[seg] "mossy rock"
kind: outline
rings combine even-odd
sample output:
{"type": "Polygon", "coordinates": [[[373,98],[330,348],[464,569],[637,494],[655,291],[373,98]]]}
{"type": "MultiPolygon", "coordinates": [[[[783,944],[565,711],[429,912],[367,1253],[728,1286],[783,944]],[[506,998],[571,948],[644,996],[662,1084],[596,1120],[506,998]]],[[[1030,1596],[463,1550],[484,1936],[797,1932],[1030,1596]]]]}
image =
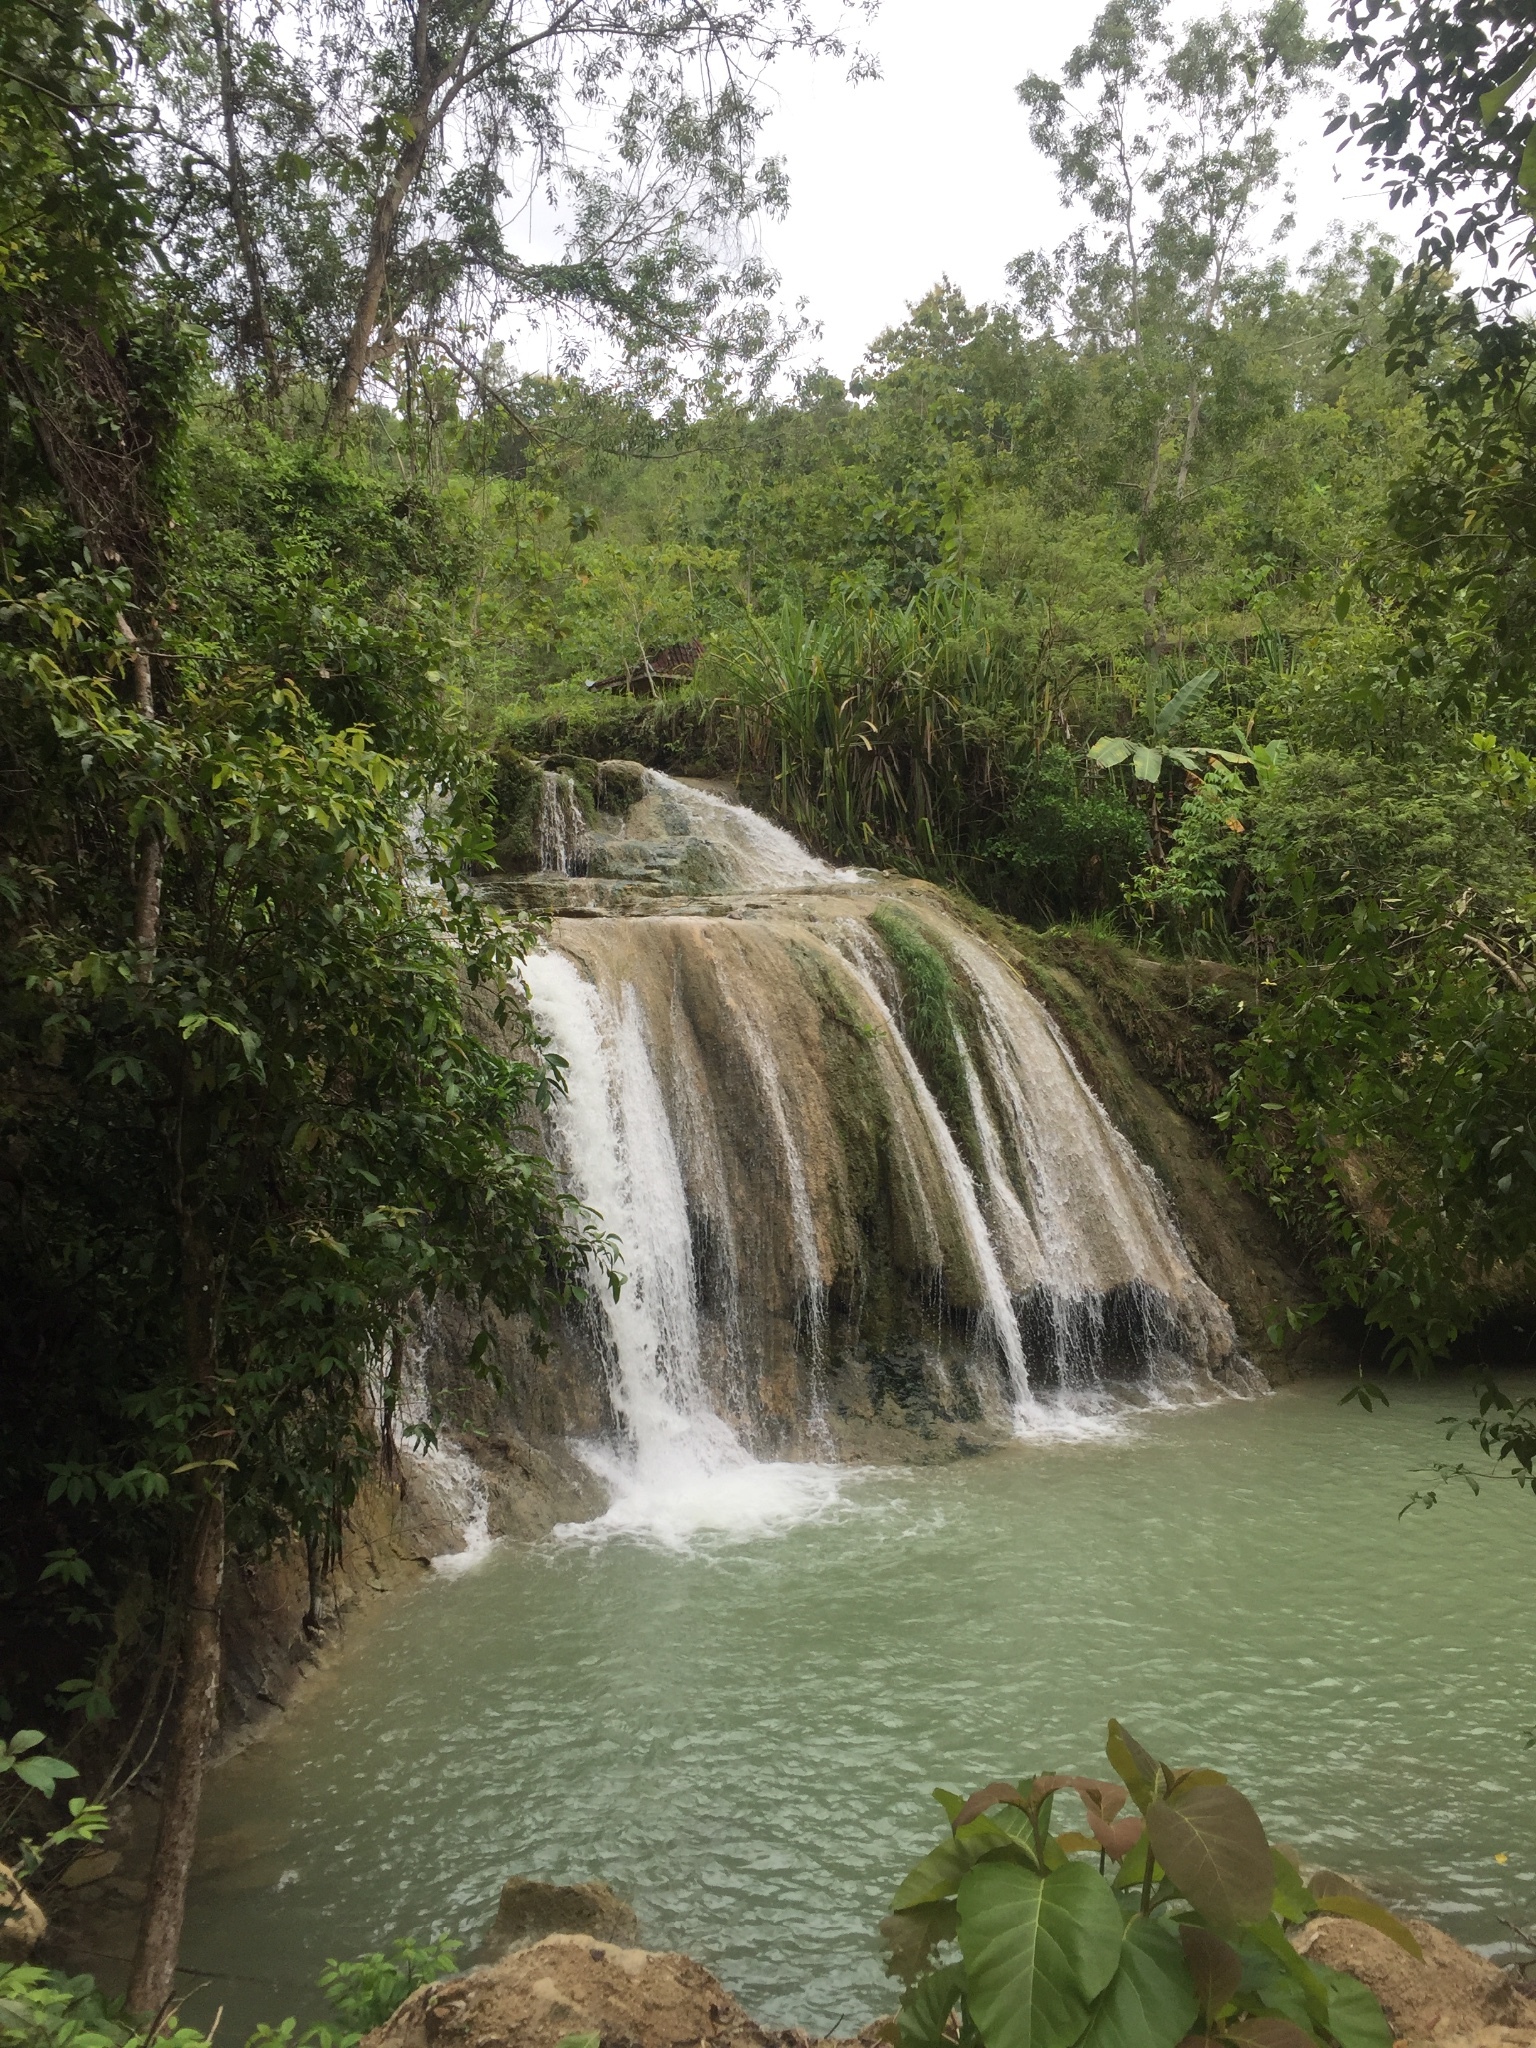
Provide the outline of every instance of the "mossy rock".
{"type": "Polygon", "coordinates": [[[599,809],[611,815],[624,816],[644,796],[646,787],[646,770],[639,762],[623,759],[610,759],[597,763],[593,787],[595,799],[599,809]]]}
{"type": "Polygon", "coordinates": [[[538,839],[543,790],[542,769],[537,762],[507,746],[492,751],[490,791],[496,866],[502,871],[515,874],[536,872],[539,864],[538,839]]]}

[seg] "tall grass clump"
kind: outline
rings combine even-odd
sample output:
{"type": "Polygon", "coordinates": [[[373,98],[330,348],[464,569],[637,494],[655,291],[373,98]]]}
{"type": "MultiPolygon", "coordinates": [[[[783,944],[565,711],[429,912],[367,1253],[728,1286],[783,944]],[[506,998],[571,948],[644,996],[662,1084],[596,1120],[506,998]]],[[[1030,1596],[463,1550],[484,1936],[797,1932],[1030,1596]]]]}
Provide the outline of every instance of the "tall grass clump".
{"type": "Polygon", "coordinates": [[[830,853],[883,864],[950,871],[968,836],[978,801],[993,811],[1003,805],[1019,768],[1038,749],[1030,702],[977,616],[973,595],[944,588],[924,593],[907,605],[862,609],[838,605],[813,618],[797,602],[749,620],[726,658],[740,719],[743,755],[771,778],[775,807],[790,828],[830,853]]]}

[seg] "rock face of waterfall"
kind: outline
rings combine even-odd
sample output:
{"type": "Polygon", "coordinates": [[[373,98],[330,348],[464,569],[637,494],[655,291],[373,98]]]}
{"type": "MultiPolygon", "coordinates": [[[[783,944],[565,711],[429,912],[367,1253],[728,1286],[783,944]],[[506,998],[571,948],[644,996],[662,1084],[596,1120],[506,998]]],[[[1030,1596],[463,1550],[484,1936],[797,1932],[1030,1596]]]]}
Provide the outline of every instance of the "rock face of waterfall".
{"type": "Polygon", "coordinates": [[[548,938],[526,969],[536,1019],[569,1064],[571,1090],[552,1112],[546,1138],[568,1184],[621,1240],[627,1280],[618,1302],[600,1301],[558,1334],[564,1425],[616,1443],[615,1456],[679,1480],[781,1455],[831,1455],[882,1421],[970,1440],[1084,1426],[1115,1392],[1144,1398],[1241,1371],[1231,1319],[1193,1267],[1161,1189],[1111,1123],[1045,1008],[930,887],[834,870],[758,815],[707,790],[647,772],[643,795],[618,817],[589,812],[579,839],[567,823],[544,873],[488,886],[553,914],[548,938]]]}

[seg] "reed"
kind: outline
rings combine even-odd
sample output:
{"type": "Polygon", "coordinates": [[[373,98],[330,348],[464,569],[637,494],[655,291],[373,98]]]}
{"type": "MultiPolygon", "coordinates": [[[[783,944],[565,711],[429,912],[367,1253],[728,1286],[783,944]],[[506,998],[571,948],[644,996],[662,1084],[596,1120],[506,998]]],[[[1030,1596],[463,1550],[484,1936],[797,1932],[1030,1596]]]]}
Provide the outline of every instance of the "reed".
{"type": "Polygon", "coordinates": [[[742,759],[771,778],[775,808],[790,828],[828,853],[869,863],[953,872],[986,823],[1007,808],[1015,783],[1042,743],[1032,693],[979,616],[972,594],[939,588],[902,607],[861,610],[842,606],[811,618],[797,602],[751,619],[722,659],[737,708],[742,759]]]}

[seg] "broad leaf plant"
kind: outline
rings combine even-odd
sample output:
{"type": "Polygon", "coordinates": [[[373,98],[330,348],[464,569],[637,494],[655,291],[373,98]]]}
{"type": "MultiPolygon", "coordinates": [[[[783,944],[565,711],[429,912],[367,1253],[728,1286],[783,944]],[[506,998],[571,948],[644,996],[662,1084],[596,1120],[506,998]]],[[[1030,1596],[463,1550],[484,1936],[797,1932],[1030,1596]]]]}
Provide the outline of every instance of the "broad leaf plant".
{"type": "Polygon", "coordinates": [[[1376,1927],[1417,1958],[1421,1951],[1410,1929],[1343,1877],[1321,1870],[1305,1883],[1293,1851],[1271,1845],[1251,1803],[1215,1769],[1176,1769],[1158,1761],[1116,1721],[1109,1722],[1107,1753],[1115,1779],[1049,1773],[989,1784],[966,1799],[940,1788],[934,1795],[950,1820],[950,1834],[910,1869],[882,1926],[894,1971],[908,1986],[891,2030],[894,2048],[1324,2048],[1390,2048],[1392,2033],[1374,1996],[1362,1983],[1297,1954],[1286,1930],[1318,1913],[1339,1914],[1376,1927]],[[1053,1803],[1063,1791],[1076,1796],[1086,1827],[1053,1831],[1053,1803]]]}

